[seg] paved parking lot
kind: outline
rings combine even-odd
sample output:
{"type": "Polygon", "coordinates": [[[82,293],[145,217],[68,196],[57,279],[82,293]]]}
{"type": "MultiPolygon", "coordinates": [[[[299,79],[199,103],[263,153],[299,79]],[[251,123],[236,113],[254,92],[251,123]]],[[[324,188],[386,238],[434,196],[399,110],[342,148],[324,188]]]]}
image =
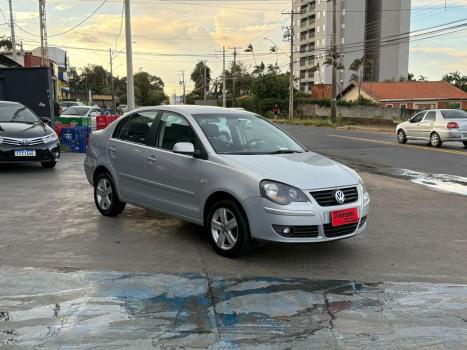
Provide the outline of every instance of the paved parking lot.
{"type": "Polygon", "coordinates": [[[252,348],[310,348],[311,343],[320,349],[376,348],[399,349],[433,348],[464,349],[467,345],[466,323],[467,317],[466,287],[467,277],[466,197],[458,194],[437,191],[396,176],[362,172],[372,198],[368,230],[360,236],[349,240],[315,245],[293,245],[261,244],[249,255],[234,261],[215,255],[200,227],[131,206],[118,218],[104,218],[94,208],[92,189],[85,179],[82,167],[84,155],[64,153],[62,162],[52,171],[36,166],[0,166],[0,266],[0,343],[9,348],[27,349],[35,347],[80,349],[108,345],[112,348],[208,348],[219,349],[252,348]]]}

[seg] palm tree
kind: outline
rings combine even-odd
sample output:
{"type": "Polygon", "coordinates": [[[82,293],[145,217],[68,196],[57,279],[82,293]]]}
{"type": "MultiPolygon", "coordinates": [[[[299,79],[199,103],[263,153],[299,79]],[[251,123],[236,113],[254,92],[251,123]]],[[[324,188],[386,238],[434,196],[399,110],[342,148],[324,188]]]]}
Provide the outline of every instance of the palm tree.
{"type": "Polygon", "coordinates": [[[352,63],[348,69],[354,72],[350,77],[350,81],[355,82],[357,82],[358,90],[358,99],[360,102],[361,98],[361,84],[363,79],[363,75],[364,67],[365,65],[368,61],[363,58],[356,58],[352,63]]]}

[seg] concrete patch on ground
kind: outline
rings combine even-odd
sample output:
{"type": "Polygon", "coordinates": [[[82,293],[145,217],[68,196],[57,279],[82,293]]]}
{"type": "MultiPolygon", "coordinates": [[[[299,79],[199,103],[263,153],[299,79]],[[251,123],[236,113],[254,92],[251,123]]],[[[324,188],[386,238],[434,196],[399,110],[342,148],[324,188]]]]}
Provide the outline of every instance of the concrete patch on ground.
{"type": "Polygon", "coordinates": [[[315,281],[306,279],[244,278],[229,278],[196,274],[149,274],[77,271],[66,272],[36,269],[12,269],[2,268],[0,274],[0,346],[6,349],[86,349],[90,348],[133,349],[386,349],[416,349],[420,348],[463,349],[467,348],[467,286],[455,285],[392,283],[365,284],[348,281],[315,281]]]}
{"type": "Polygon", "coordinates": [[[429,187],[433,189],[445,192],[449,192],[463,195],[467,196],[467,178],[463,177],[446,174],[428,174],[421,172],[414,171],[406,169],[395,169],[394,173],[398,176],[406,178],[415,183],[429,187]]]}

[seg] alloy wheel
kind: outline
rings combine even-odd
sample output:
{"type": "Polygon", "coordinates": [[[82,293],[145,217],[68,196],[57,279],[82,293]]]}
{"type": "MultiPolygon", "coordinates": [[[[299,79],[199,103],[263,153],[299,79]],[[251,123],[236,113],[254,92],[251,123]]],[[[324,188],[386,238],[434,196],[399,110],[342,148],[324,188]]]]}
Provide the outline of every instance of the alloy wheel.
{"type": "Polygon", "coordinates": [[[98,183],[97,186],[97,193],[96,191],[97,202],[102,210],[108,210],[110,207],[112,203],[112,187],[110,181],[106,178],[101,178],[98,183]]]}
{"type": "Polygon", "coordinates": [[[230,250],[235,247],[238,239],[239,231],[237,220],[234,214],[229,209],[221,207],[216,210],[212,216],[211,223],[211,233],[215,243],[220,249],[225,250],[230,250]]]}

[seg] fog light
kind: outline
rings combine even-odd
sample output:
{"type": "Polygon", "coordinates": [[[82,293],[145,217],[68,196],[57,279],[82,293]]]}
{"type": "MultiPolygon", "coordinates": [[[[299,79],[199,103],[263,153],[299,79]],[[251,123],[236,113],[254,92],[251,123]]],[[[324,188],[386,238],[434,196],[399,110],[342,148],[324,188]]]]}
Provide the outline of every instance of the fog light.
{"type": "Polygon", "coordinates": [[[284,229],[283,227],[282,233],[285,234],[290,234],[291,230],[290,227],[285,227],[284,229]]]}

